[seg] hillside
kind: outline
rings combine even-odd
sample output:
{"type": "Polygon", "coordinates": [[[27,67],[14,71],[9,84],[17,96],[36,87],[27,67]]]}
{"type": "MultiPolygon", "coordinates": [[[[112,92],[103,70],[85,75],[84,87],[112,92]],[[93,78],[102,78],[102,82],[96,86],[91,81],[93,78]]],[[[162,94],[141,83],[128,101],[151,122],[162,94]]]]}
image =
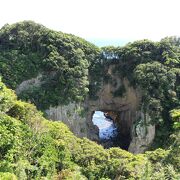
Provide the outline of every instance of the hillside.
{"type": "Polygon", "coordinates": [[[46,79],[41,88],[37,87],[32,90],[30,90],[25,94],[31,94],[33,92],[38,98],[34,96],[34,103],[40,108],[45,109],[51,105],[54,106],[58,104],[66,104],[72,101],[79,101],[83,99],[88,89],[88,68],[90,63],[94,60],[96,55],[99,53],[99,49],[93,45],[78,37],[60,32],[53,31],[39,24],[29,21],[26,21],[11,25],[5,25],[0,32],[0,54],[1,60],[0,67],[4,82],[11,88],[15,89],[23,81],[37,76],[41,73],[42,79],[46,79]]]}
{"type": "MultiPolygon", "coordinates": [[[[5,180],[10,179],[40,179],[44,178],[49,179],[104,179],[158,179],[177,179],[180,162],[179,151],[179,143],[177,133],[174,134],[174,140],[169,150],[158,149],[152,152],[148,151],[144,154],[134,155],[119,148],[111,148],[106,150],[101,146],[85,138],[81,139],[75,137],[63,123],[50,121],[43,118],[41,113],[36,110],[35,106],[21,101],[18,101],[16,96],[12,90],[6,88],[6,86],[0,81],[0,133],[1,137],[0,150],[0,178],[5,180]]],[[[179,118],[180,114],[178,111],[171,113],[174,119],[179,118]]]]}
{"type": "Polygon", "coordinates": [[[0,148],[0,179],[74,179],[172,179],[179,179],[178,173],[180,162],[179,136],[180,120],[180,39],[176,37],[167,37],[158,42],[154,42],[147,40],[136,41],[123,47],[109,47],[99,48],[83,39],[70,34],[54,31],[31,21],[25,21],[10,25],[6,25],[0,29],[0,74],[2,78],[0,85],[0,135],[1,139],[0,148]],[[92,124],[92,116],[96,110],[112,113],[115,122],[120,130],[117,148],[104,149],[99,143],[97,127],[92,124]],[[118,147],[141,154],[134,155],[118,147]],[[61,122],[54,122],[46,118],[65,122],[69,127],[61,122]],[[19,98],[14,94],[15,90],[19,98]]]}

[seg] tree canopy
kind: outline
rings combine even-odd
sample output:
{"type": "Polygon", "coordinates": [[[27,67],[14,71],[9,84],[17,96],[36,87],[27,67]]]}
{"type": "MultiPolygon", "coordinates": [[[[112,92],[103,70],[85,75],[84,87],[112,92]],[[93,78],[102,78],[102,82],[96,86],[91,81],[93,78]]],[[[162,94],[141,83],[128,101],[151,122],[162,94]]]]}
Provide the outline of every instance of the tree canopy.
{"type": "MultiPolygon", "coordinates": [[[[147,40],[136,41],[123,47],[107,47],[99,48],[83,39],[70,34],[54,31],[32,21],[24,21],[10,25],[6,25],[0,29],[0,74],[7,87],[0,81],[0,135],[1,139],[0,146],[0,178],[35,179],[47,178],[74,179],[99,179],[103,178],[110,179],[118,178],[123,179],[171,179],[178,179],[179,161],[179,120],[180,98],[180,39],[177,37],[168,37],[163,39],[159,42],[154,42],[147,40]],[[21,82],[34,78],[40,75],[40,82],[38,86],[32,86],[21,92],[17,97],[33,103],[41,110],[47,109],[51,106],[63,105],[72,102],[83,102],[86,97],[93,99],[98,98],[97,93],[100,88],[102,83],[111,83],[112,79],[107,70],[112,64],[114,68],[112,72],[119,75],[120,78],[125,78],[129,80],[131,86],[140,90],[142,94],[142,98],[141,107],[145,113],[149,113],[152,119],[151,123],[156,126],[156,137],[152,149],[159,147],[163,148],[140,155],[133,155],[118,148],[112,148],[108,150],[85,138],[79,139],[73,135],[63,123],[47,121],[43,117],[41,113],[36,110],[35,106],[18,100],[13,91],[7,88],[16,89],[21,82]]],[[[122,85],[114,92],[114,96],[122,96],[126,90],[122,85]]]]}
{"type": "Polygon", "coordinates": [[[82,101],[88,92],[88,68],[91,63],[99,53],[100,51],[96,46],[76,36],[59,32],[53,31],[39,24],[37,24],[31,21],[25,21],[11,25],[6,25],[0,29],[0,73],[2,76],[4,82],[11,88],[15,89],[22,81],[27,80],[42,74],[42,83],[40,87],[32,88],[22,94],[22,98],[27,100],[33,97],[35,103],[39,108],[44,109],[48,108],[50,105],[55,106],[59,104],[66,104],[72,101],[82,101]],[[46,105],[45,100],[49,99],[46,105]],[[52,89],[54,92],[52,95],[52,89]]]}
{"type": "MultiPolygon", "coordinates": [[[[0,144],[0,179],[40,179],[44,178],[49,179],[92,179],[113,179],[117,178],[124,179],[143,179],[143,178],[152,180],[161,178],[164,179],[178,179],[179,175],[178,173],[180,161],[179,154],[180,156],[178,145],[179,141],[178,130],[174,136],[173,144],[168,150],[158,149],[155,151],[149,151],[144,154],[134,155],[126,151],[119,148],[115,148],[105,149],[101,146],[85,138],[79,139],[72,134],[66,125],[61,122],[56,122],[44,119],[40,112],[38,112],[34,105],[19,101],[13,91],[9,89],[0,81],[0,93],[3,99],[2,93],[9,100],[5,101],[0,101],[0,135],[1,139],[0,144]]],[[[171,112],[172,117],[176,122],[179,118],[178,109],[171,112]]]]}

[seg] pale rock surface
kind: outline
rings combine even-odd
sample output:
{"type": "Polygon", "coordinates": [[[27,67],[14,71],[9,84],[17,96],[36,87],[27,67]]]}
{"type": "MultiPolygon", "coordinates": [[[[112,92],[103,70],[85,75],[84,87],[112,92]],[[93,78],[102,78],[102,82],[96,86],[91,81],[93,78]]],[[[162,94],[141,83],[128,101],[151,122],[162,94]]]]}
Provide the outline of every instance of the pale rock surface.
{"type": "Polygon", "coordinates": [[[42,74],[39,74],[37,77],[24,81],[19,85],[18,86],[15,91],[16,91],[16,94],[20,94],[21,92],[29,89],[30,88],[35,87],[39,87],[41,85],[42,81],[41,82],[42,74]]]}
{"type": "Polygon", "coordinates": [[[87,135],[87,129],[86,122],[86,118],[81,116],[80,114],[82,109],[82,105],[77,103],[71,103],[67,105],[63,105],[55,107],[51,107],[47,110],[45,111],[47,115],[48,118],[50,119],[64,122],[70,129],[73,133],[79,137],[86,137],[87,135]]]}
{"type": "MultiPolygon", "coordinates": [[[[121,78],[119,74],[113,73],[113,65],[108,68],[108,72],[112,79],[112,83],[101,83],[100,89],[96,94],[99,98],[96,100],[91,100],[87,98],[86,101],[81,104],[79,103],[71,103],[67,105],[60,105],[56,107],[50,107],[46,111],[47,115],[49,119],[61,121],[68,125],[72,132],[79,137],[87,137],[90,139],[99,142],[99,130],[97,126],[93,124],[92,119],[93,115],[95,111],[113,111],[115,116],[114,120],[119,129],[121,135],[129,138],[129,151],[135,153],[140,153],[144,151],[152,142],[154,138],[155,134],[155,127],[149,124],[145,132],[144,125],[141,127],[140,125],[134,126],[139,119],[144,119],[144,115],[141,111],[141,93],[140,89],[135,89],[131,86],[126,78],[121,78]],[[126,90],[122,97],[114,97],[113,93],[123,84],[126,90]],[[80,111],[84,108],[88,110],[85,113],[84,117],[82,117],[80,111]],[[113,83],[117,85],[113,85],[113,83]]],[[[23,91],[35,86],[40,86],[42,82],[41,80],[42,74],[36,77],[23,82],[17,87],[16,92],[18,94],[23,91]]]]}
{"type": "Polygon", "coordinates": [[[140,112],[141,116],[141,120],[139,121],[137,125],[134,125],[133,130],[133,134],[132,136],[133,138],[130,144],[128,151],[129,151],[136,154],[139,153],[143,153],[153,141],[155,136],[155,125],[151,125],[150,123],[151,119],[149,115],[144,113],[140,112]]]}

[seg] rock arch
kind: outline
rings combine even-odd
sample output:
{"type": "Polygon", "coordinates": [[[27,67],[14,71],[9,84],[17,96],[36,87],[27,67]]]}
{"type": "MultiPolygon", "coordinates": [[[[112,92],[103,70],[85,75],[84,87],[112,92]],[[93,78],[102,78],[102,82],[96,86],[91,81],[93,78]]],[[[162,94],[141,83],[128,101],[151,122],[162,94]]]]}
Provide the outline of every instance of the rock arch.
{"type": "Polygon", "coordinates": [[[118,127],[120,132],[119,137],[122,139],[119,141],[123,141],[125,142],[120,145],[123,149],[128,149],[129,146],[133,135],[132,133],[134,120],[135,121],[136,121],[140,105],[141,97],[139,91],[130,86],[128,81],[129,80],[125,79],[121,83],[125,86],[126,91],[122,97],[113,97],[113,92],[115,91],[114,87],[110,84],[105,84],[103,85],[98,93],[98,97],[100,97],[96,100],[88,100],[87,103],[88,111],[86,121],[87,119],[87,130],[88,130],[87,134],[90,139],[98,141],[98,128],[93,126],[92,121],[92,116],[94,111],[98,110],[103,111],[107,111],[111,112],[114,120],[118,127]]]}
{"type": "MultiPolygon", "coordinates": [[[[151,125],[147,126],[144,125],[144,119],[149,122],[150,118],[148,114],[144,114],[141,110],[141,95],[140,90],[132,87],[129,82],[126,78],[123,79],[118,76],[114,75],[113,79],[117,82],[115,87],[110,83],[105,83],[101,85],[100,89],[97,93],[98,99],[96,100],[92,100],[87,98],[85,102],[81,103],[71,103],[65,106],[64,105],[60,105],[56,107],[51,107],[46,110],[47,116],[49,119],[62,121],[67,124],[73,133],[79,137],[87,137],[90,139],[98,142],[99,139],[98,134],[98,129],[92,122],[92,118],[93,112],[97,110],[106,111],[111,111],[115,113],[117,117],[115,119],[116,123],[120,130],[120,137],[124,140],[119,139],[122,144],[120,146],[129,151],[135,153],[140,153],[144,151],[152,142],[154,138],[155,134],[155,126],[151,125]],[[123,84],[126,90],[122,96],[114,97],[113,92],[117,90],[118,86],[123,84]],[[81,114],[81,110],[85,110],[86,110],[83,117],[81,114]]],[[[26,87],[31,86],[31,79],[23,82],[18,86],[21,87],[23,83],[26,83],[26,87]]],[[[35,81],[34,77],[32,80],[35,81]]],[[[39,78],[37,76],[37,81],[39,78]]]]}

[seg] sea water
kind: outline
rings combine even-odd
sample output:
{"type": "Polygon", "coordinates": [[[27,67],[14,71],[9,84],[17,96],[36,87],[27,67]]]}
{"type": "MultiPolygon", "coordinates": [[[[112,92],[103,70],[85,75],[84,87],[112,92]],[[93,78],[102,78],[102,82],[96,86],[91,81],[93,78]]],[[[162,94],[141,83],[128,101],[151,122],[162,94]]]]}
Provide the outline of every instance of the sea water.
{"type": "Polygon", "coordinates": [[[101,111],[95,111],[94,116],[93,114],[93,118],[92,120],[94,125],[98,126],[99,130],[99,136],[100,140],[109,140],[115,138],[117,135],[117,129],[115,125],[112,120],[105,118],[104,113],[101,111]]]}

